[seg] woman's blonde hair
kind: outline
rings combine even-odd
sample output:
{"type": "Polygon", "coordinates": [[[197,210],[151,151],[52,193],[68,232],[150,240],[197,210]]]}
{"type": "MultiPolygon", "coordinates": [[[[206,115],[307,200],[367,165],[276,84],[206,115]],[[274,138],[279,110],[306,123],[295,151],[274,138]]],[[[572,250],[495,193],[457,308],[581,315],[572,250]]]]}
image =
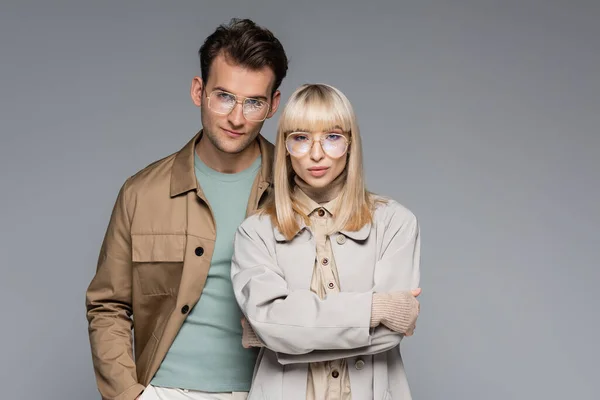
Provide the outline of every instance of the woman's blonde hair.
{"type": "Polygon", "coordinates": [[[305,84],[298,88],[291,96],[284,108],[278,124],[275,147],[274,176],[274,191],[261,212],[270,215],[274,224],[289,241],[300,229],[300,219],[304,219],[305,223],[309,224],[309,219],[294,202],[292,194],[295,187],[294,173],[285,143],[287,136],[292,132],[298,131],[307,132],[325,132],[334,128],[339,128],[350,135],[347,163],[345,169],[346,177],[335,212],[336,220],[333,232],[344,230],[355,231],[372,221],[373,198],[365,188],[361,139],[354,111],[347,97],[340,90],[325,84],[305,84]]]}

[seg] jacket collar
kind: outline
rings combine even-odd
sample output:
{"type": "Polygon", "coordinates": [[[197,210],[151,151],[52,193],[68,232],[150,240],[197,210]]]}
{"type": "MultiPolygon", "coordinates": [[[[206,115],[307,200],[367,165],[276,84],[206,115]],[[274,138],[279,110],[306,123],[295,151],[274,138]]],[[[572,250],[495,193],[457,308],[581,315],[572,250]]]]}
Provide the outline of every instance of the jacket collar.
{"type": "MultiPolygon", "coordinates": [[[[294,198],[300,210],[308,216],[320,208],[325,208],[335,218],[336,205],[339,200],[339,196],[331,201],[321,205],[315,202],[299,188],[297,186],[293,193],[294,198]]],[[[356,231],[342,230],[339,232],[355,241],[363,241],[367,239],[370,233],[372,224],[368,223],[356,231]]],[[[310,226],[307,226],[304,219],[298,216],[298,230],[294,237],[296,237],[306,231],[313,235],[310,226]]],[[[285,242],[286,240],[285,236],[281,233],[277,227],[274,227],[274,237],[279,242],[285,242]]]]}
{"type": "Polygon", "coordinates": [[[367,239],[370,233],[372,224],[368,223],[364,225],[360,229],[356,231],[342,230],[341,233],[350,238],[356,241],[363,241],[367,239]]]}
{"type": "MultiPolygon", "coordinates": [[[[170,188],[170,196],[174,197],[191,190],[199,190],[199,185],[195,174],[194,163],[195,146],[202,137],[202,131],[199,131],[176,155],[172,166],[170,188]]],[[[260,182],[261,184],[265,183],[272,184],[272,169],[274,146],[259,134],[257,138],[259,145],[262,161],[261,159],[260,182]]]]}
{"type": "MultiPolygon", "coordinates": [[[[349,238],[355,241],[363,241],[367,239],[370,233],[372,225],[371,223],[366,223],[363,227],[356,231],[342,230],[341,229],[340,233],[349,238]]],[[[275,240],[279,242],[286,242],[287,240],[277,227],[273,227],[274,235],[275,240]]],[[[299,221],[299,229],[295,236],[296,237],[301,234],[304,230],[308,231],[312,235],[310,229],[301,218],[299,221]]]]}

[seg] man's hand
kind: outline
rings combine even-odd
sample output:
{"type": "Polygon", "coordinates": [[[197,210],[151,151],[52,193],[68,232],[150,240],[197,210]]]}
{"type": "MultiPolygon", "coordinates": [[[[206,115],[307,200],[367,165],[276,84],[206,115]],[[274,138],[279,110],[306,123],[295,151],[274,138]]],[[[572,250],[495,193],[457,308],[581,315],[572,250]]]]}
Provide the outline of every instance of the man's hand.
{"type": "Polygon", "coordinates": [[[252,347],[245,341],[247,340],[244,340],[247,335],[248,327],[249,329],[248,323],[245,317],[242,317],[241,319],[241,323],[243,331],[242,336],[243,340],[242,341],[242,346],[247,349],[252,347]]]}
{"type": "Polygon", "coordinates": [[[254,347],[264,347],[264,344],[260,340],[254,331],[252,327],[248,322],[245,317],[242,317],[241,322],[242,327],[243,331],[242,336],[242,346],[248,349],[254,347]]]}

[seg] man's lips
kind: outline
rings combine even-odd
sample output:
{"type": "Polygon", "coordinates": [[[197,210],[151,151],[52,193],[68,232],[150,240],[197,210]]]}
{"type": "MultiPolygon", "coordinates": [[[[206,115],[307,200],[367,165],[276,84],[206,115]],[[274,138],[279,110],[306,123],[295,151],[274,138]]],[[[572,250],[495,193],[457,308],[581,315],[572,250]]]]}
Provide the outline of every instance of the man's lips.
{"type": "Polygon", "coordinates": [[[233,131],[228,129],[222,128],[221,128],[224,132],[230,136],[237,137],[244,135],[244,133],[242,132],[233,131]]]}

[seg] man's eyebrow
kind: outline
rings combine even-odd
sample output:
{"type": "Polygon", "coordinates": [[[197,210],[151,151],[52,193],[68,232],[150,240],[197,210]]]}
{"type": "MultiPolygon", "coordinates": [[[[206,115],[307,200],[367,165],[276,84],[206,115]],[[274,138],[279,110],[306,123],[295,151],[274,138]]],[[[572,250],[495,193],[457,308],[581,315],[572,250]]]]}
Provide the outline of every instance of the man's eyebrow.
{"type": "MultiPolygon", "coordinates": [[[[269,100],[268,99],[266,96],[262,95],[252,95],[250,96],[244,96],[244,97],[262,100],[265,101],[269,100]]],[[[218,90],[227,92],[233,94],[233,92],[225,88],[220,86],[217,86],[212,89],[214,90],[218,90]]]]}

